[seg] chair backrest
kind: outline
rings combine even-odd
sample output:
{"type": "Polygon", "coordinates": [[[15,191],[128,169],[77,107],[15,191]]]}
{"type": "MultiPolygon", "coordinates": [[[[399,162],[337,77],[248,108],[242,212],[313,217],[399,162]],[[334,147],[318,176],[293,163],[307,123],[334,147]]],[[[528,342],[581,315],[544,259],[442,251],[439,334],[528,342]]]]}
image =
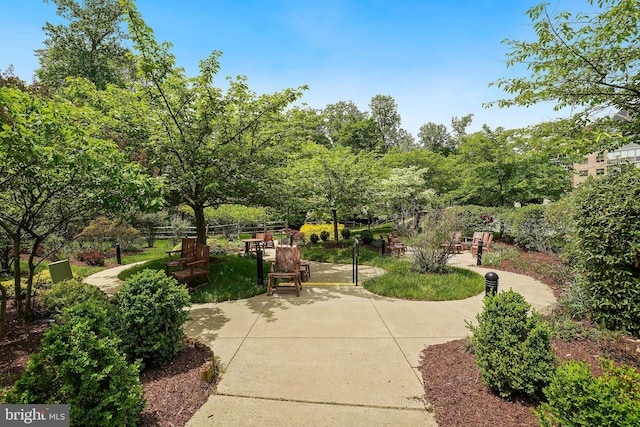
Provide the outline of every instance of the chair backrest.
{"type": "Polygon", "coordinates": [[[483,245],[485,248],[489,248],[493,238],[493,233],[489,232],[485,232],[484,234],[483,241],[483,245]]]}
{"type": "Polygon", "coordinates": [[[182,239],[181,250],[181,258],[186,258],[195,256],[195,255],[197,240],[196,238],[189,238],[187,237],[182,239]]]}
{"type": "Polygon", "coordinates": [[[276,268],[278,271],[295,272],[299,272],[300,256],[300,251],[299,247],[276,247],[276,268]]]}
{"type": "Polygon", "coordinates": [[[206,261],[205,267],[202,268],[208,269],[209,265],[210,255],[210,247],[206,245],[198,244],[196,244],[195,253],[195,261],[206,261]]]}
{"type": "Polygon", "coordinates": [[[395,229],[392,233],[392,237],[394,238],[398,238],[399,236],[397,229],[396,231],[395,229]]]}
{"type": "Polygon", "coordinates": [[[266,241],[273,241],[274,239],[274,237],[273,232],[269,232],[265,234],[264,239],[266,241]]]}
{"type": "Polygon", "coordinates": [[[256,233],[255,235],[255,239],[263,239],[264,241],[265,235],[264,233],[256,233]]]}
{"type": "Polygon", "coordinates": [[[474,232],[472,239],[473,243],[476,244],[477,244],[479,240],[483,239],[483,232],[474,232]]]}

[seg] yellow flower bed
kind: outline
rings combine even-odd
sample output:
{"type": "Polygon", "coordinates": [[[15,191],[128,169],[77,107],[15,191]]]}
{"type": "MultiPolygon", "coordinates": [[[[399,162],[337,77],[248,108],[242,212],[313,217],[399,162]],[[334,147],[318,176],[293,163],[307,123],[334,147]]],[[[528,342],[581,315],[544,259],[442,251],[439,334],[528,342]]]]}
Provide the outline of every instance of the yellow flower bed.
{"type": "MultiPolygon", "coordinates": [[[[333,224],[305,224],[300,228],[300,232],[303,233],[306,239],[309,239],[312,234],[316,234],[319,238],[322,231],[327,231],[330,235],[329,240],[333,240],[335,237],[333,231],[333,224]]],[[[343,224],[338,224],[338,232],[341,233],[341,230],[345,228],[343,224]]]]}

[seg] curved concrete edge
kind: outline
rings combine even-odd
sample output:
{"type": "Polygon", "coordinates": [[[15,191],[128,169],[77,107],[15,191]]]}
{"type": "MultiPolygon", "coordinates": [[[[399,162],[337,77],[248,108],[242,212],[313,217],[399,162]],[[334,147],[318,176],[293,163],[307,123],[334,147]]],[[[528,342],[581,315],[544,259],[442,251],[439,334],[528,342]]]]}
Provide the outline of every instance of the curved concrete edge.
{"type": "Polygon", "coordinates": [[[117,276],[123,271],[145,262],[147,261],[140,261],[135,263],[123,265],[103,270],[93,274],[84,278],[83,282],[96,286],[108,295],[113,295],[119,290],[123,282],[117,276]]]}
{"type": "Polygon", "coordinates": [[[502,292],[510,289],[522,295],[537,311],[544,312],[552,309],[557,302],[557,300],[551,288],[538,280],[531,277],[506,271],[499,270],[492,267],[482,266],[477,266],[475,258],[468,253],[454,255],[450,260],[449,265],[466,269],[480,274],[484,277],[488,272],[492,271],[498,273],[498,292],[502,292]]]}

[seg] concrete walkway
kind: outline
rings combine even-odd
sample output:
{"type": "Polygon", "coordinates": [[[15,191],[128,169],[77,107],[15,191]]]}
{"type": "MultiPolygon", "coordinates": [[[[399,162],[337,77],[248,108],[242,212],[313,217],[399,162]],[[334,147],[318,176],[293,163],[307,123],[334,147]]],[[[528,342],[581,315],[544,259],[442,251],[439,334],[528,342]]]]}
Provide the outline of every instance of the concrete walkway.
{"type": "MultiPolygon", "coordinates": [[[[436,422],[425,399],[421,375],[418,369],[421,351],[427,346],[467,337],[466,322],[473,322],[477,313],[481,311],[484,293],[461,301],[432,302],[410,301],[381,297],[355,286],[320,286],[305,283],[299,298],[292,292],[281,291],[269,297],[262,295],[239,301],[194,305],[191,309],[191,319],[185,326],[185,334],[211,347],[224,372],[217,390],[186,425],[195,426],[435,426],[436,422]]],[[[499,290],[512,289],[520,293],[538,310],[544,310],[556,301],[548,287],[530,277],[499,271],[499,290]]],[[[451,263],[484,274],[491,270],[475,267],[470,255],[466,253],[454,257],[451,263]]],[[[333,282],[351,282],[351,266],[334,269],[331,276],[333,282]]],[[[322,277],[323,264],[313,265],[311,279],[315,281],[322,277]]],[[[324,264],[331,271],[335,266],[324,264]]]]}

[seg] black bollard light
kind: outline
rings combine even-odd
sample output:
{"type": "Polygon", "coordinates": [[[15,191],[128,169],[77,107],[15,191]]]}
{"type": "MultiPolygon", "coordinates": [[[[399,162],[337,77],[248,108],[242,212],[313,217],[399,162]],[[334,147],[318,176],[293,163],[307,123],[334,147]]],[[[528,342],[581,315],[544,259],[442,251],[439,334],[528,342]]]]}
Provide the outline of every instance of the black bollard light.
{"type": "Polygon", "coordinates": [[[386,244],[385,240],[384,240],[381,235],[381,256],[385,256],[385,244],[386,244]]]}
{"type": "Polygon", "coordinates": [[[291,233],[289,237],[289,246],[292,247],[293,247],[294,235],[294,233],[291,233]]]}
{"type": "Polygon", "coordinates": [[[117,264],[122,264],[121,257],[121,251],[120,244],[118,243],[116,243],[116,256],[117,264]]]}
{"type": "Polygon", "coordinates": [[[494,272],[488,272],[485,276],[485,296],[494,295],[497,293],[499,276],[494,272]]]}
{"type": "Polygon", "coordinates": [[[482,259],[483,245],[483,241],[481,240],[478,241],[477,260],[477,265],[480,266],[482,265],[482,259]]]}
{"type": "Polygon", "coordinates": [[[258,287],[264,287],[263,266],[263,254],[262,250],[258,249],[256,252],[257,260],[257,269],[258,287]]]}

